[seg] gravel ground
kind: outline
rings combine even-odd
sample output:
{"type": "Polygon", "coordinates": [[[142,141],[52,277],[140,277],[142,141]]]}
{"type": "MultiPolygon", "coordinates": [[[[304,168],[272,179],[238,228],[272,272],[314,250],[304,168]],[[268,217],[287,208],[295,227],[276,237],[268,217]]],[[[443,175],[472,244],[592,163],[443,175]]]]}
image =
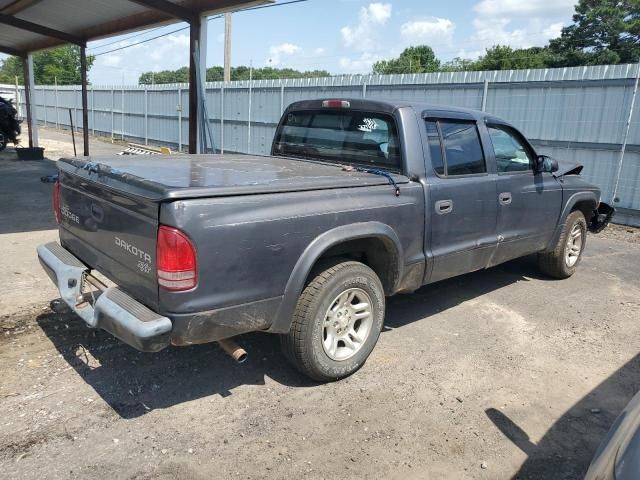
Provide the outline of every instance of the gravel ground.
{"type": "Polygon", "coordinates": [[[610,224],[604,231],[599,234],[602,238],[614,239],[628,242],[638,244],[640,244],[640,228],[636,227],[622,225],[610,224]]]}
{"type": "Polygon", "coordinates": [[[258,334],[242,336],[239,340],[251,357],[244,365],[235,365],[216,345],[171,348],[157,354],[140,354],[100,331],[91,330],[58,303],[36,305],[0,320],[0,470],[6,478],[91,479],[116,478],[290,478],[505,479],[510,478],[581,479],[599,442],[618,413],[640,387],[640,325],[640,245],[606,237],[591,237],[577,275],[563,282],[542,278],[529,258],[427,287],[412,295],[394,297],[388,301],[386,327],[369,361],[356,375],[343,381],[322,385],[309,382],[290,368],[280,355],[276,337],[258,334]]]}

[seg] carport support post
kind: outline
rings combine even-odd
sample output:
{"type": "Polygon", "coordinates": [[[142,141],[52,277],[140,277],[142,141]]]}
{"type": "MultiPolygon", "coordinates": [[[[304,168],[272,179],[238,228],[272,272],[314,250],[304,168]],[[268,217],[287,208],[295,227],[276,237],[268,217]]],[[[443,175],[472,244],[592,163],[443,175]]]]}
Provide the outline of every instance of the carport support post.
{"type": "Polygon", "coordinates": [[[208,32],[208,18],[205,16],[200,16],[200,28],[198,44],[198,57],[200,61],[199,68],[200,77],[198,84],[200,87],[198,90],[199,99],[198,104],[198,119],[202,124],[198,130],[198,153],[207,153],[208,149],[215,146],[206,144],[209,141],[207,135],[209,118],[204,116],[203,105],[207,100],[206,73],[207,42],[208,32]],[[205,152],[201,151],[202,146],[205,146],[205,152]],[[203,134],[205,138],[202,138],[203,134]]]}
{"type": "Polygon", "coordinates": [[[82,102],[82,112],[83,134],[83,151],[85,156],[89,156],[89,142],[88,119],[88,104],[87,81],[86,47],[83,44],[80,48],[80,68],[81,72],[82,102]]]}
{"type": "Polygon", "coordinates": [[[34,92],[33,65],[33,59],[31,54],[30,54],[23,58],[23,64],[25,95],[25,105],[28,128],[28,137],[29,147],[38,147],[38,142],[37,125],[35,121],[32,93],[34,92]]]}
{"type": "Polygon", "coordinates": [[[201,21],[200,16],[190,22],[190,29],[189,82],[189,137],[188,154],[197,154],[198,132],[198,100],[199,96],[198,87],[196,61],[196,52],[199,47],[201,21]]]}

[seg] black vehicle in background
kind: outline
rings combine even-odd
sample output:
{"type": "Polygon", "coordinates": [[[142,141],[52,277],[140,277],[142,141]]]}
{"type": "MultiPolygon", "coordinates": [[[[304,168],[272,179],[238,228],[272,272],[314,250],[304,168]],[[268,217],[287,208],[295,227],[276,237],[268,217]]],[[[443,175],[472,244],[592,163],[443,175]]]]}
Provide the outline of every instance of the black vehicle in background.
{"type": "Polygon", "coordinates": [[[16,144],[18,143],[18,137],[21,131],[20,122],[17,118],[17,111],[14,106],[12,100],[10,100],[0,97],[0,151],[4,150],[9,142],[16,144]]]}

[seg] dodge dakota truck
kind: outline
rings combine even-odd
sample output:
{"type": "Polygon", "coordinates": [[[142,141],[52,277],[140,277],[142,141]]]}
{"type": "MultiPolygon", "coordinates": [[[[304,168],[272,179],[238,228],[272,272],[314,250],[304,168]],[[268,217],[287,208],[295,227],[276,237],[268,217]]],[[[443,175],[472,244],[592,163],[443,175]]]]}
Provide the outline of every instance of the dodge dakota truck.
{"type": "Polygon", "coordinates": [[[190,345],[225,340],[246,332],[261,331],[280,335],[285,356],[303,373],[318,381],[338,380],[358,370],[373,350],[383,326],[386,296],[412,292],[424,285],[492,266],[526,255],[537,254],[542,271],[554,278],[567,278],[575,272],[584,251],[588,231],[598,232],[608,224],[614,210],[600,201],[600,190],[580,177],[581,165],[567,165],[537,153],[528,140],[511,124],[484,112],[409,102],[388,102],[358,99],[329,99],[298,102],[287,107],[277,128],[270,156],[232,154],[63,158],[58,161],[59,179],[54,186],[54,207],[61,241],[38,246],[39,262],[60,291],[61,297],[89,326],[104,329],[136,349],[153,353],[169,346],[190,345]]]}

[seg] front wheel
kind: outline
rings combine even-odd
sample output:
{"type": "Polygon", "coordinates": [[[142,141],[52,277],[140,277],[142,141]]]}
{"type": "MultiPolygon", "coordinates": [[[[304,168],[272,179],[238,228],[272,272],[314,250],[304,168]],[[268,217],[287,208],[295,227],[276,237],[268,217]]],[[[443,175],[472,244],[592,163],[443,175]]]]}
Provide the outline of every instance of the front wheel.
{"type": "Polygon", "coordinates": [[[567,218],[566,222],[559,239],[553,251],[549,252],[540,253],[538,258],[539,266],[543,272],[555,278],[564,279],[569,277],[574,274],[580,262],[586,244],[587,230],[587,223],[584,214],[580,211],[574,211],[567,218]]]}
{"type": "Polygon", "coordinates": [[[354,373],[362,366],[376,345],[384,320],[385,300],[383,287],[375,272],[365,265],[355,261],[337,260],[314,272],[298,301],[289,333],[280,337],[285,356],[300,371],[316,381],[331,381],[341,379],[354,373]]]}

